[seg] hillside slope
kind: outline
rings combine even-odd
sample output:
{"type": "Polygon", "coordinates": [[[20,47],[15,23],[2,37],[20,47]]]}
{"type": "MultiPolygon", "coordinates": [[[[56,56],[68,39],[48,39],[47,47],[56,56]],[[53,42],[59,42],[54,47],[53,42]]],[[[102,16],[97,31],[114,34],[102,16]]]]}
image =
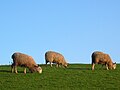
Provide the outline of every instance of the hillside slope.
{"type": "Polygon", "coordinates": [[[84,89],[82,90],[89,89],[110,89],[120,89],[120,65],[117,65],[117,69],[115,70],[105,70],[105,67],[101,67],[101,65],[96,65],[95,69],[93,72],[91,69],[91,65],[87,64],[72,64],[67,68],[56,68],[54,65],[51,69],[50,65],[44,66],[46,65],[41,65],[42,69],[43,67],[43,72],[42,74],[34,73],[30,73],[27,69],[27,75],[23,74],[23,68],[19,67],[18,70],[18,74],[12,73],[10,71],[10,66],[0,66],[0,90],[23,90],[27,89],[42,90],[77,90],[84,89]]]}

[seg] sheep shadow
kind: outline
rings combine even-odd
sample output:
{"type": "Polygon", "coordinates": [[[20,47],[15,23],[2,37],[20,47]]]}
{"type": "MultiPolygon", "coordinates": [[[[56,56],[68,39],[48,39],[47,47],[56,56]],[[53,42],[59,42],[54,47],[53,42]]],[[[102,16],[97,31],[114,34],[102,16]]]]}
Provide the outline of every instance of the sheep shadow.
{"type": "Polygon", "coordinates": [[[75,67],[77,68],[66,68],[69,70],[91,70],[91,68],[85,68],[81,67],[83,68],[79,68],[75,67]]]}
{"type": "MultiPolygon", "coordinates": [[[[14,73],[16,72],[12,72],[11,70],[0,70],[1,73],[14,73]]],[[[23,71],[18,71],[18,73],[22,74],[23,73],[25,72],[23,71]]],[[[27,71],[27,73],[32,73],[29,71],[27,71]]]]}
{"type": "Polygon", "coordinates": [[[11,73],[11,71],[9,70],[0,70],[0,72],[4,72],[11,73]]]}

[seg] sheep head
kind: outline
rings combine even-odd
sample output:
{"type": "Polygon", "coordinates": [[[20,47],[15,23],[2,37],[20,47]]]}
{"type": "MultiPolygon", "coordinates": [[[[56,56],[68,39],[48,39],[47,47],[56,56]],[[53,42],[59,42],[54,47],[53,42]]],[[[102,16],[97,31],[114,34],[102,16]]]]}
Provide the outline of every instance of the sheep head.
{"type": "Polygon", "coordinates": [[[42,73],[42,68],[39,66],[35,66],[31,68],[30,69],[31,72],[35,72],[42,73]]]}
{"type": "Polygon", "coordinates": [[[117,62],[113,63],[112,68],[115,69],[116,69],[116,63],[117,62]]]}

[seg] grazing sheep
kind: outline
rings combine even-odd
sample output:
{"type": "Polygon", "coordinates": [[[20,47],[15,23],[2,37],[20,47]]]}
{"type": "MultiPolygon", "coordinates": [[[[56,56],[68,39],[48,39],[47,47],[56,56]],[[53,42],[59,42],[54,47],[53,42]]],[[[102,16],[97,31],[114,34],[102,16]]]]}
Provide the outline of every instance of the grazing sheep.
{"type": "Polygon", "coordinates": [[[56,63],[57,65],[55,66],[59,67],[59,65],[61,65],[65,67],[67,67],[68,64],[65,60],[62,54],[52,51],[49,51],[45,53],[45,55],[46,65],[49,61],[52,68],[52,63],[56,63]]]}
{"type": "Polygon", "coordinates": [[[42,73],[42,68],[37,65],[32,57],[22,53],[17,52],[13,54],[11,58],[13,59],[13,64],[11,65],[12,71],[13,72],[18,73],[17,70],[17,66],[25,67],[24,72],[26,75],[26,67],[32,72],[37,72],[42,73]]]}
{"type": "Polygon", "coordinates": [[[94,70],[94,68],[95,64],[99,64],[106,65],[107,70],[111,69],[115,69],[116,67],[116,63],[113,63],[109,55],[102,52],[96,51],[97,52],[93,52],[91,58],[92,56],[92,70],[94,70]]]}

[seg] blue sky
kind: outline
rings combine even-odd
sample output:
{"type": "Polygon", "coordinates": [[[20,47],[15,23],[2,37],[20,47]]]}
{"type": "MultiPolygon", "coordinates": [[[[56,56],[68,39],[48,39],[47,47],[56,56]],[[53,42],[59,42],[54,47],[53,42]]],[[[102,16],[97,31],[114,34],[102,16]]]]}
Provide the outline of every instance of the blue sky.
{"type": "Polygon", "coordinates": [[[91,56],[92,52],[97,51],[101,51],[109,54],[114,62],[120,63],[120,47],[120,40],[119,42],[120,36],[120,5],[120,0],[1,0],[0,3],[0,64],[8,64],[12,61],[11,56],[14,52],[20,52],[25,53],[33,57],[37,63],[42,64],[46,63],[45,62],[44,57],[45,52],[51,50],[58,52],[59,52],[64,55],[64,56],[69,63],[91,63],[91,56]]]}

